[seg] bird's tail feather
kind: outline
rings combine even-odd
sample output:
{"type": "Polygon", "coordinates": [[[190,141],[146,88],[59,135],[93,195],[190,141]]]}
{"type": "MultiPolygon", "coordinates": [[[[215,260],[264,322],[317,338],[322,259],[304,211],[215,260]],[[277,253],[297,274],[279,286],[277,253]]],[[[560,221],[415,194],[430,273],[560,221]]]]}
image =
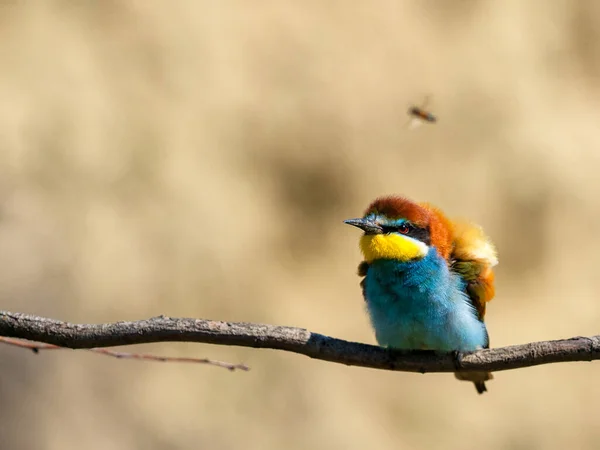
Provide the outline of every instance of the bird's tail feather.
{"type": "Polygon", "coordinates": [[[478,393],[481,394],[487,391],[486,387],[485,382],[493,379],[492,373],[488,372],[456,372],[455,377],[460,380],[473,382],[478,393]]]}
{"type": "Polygon", "coordinates": [[[475,382],[474,383],[475,387],[478,393],[481,394],[487,391],[487,388],[485,382],[481,381],[477,381],[475,382]]]}

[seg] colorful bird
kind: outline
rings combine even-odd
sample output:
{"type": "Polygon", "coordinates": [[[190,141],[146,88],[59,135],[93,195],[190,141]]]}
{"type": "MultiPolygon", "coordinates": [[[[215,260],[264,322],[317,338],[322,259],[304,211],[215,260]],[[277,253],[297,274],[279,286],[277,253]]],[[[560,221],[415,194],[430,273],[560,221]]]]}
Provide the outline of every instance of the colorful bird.
{"type": "MultiPolygon", "coordinates": [[[[465,222],[452,222],[438,209],[426,203],[416,203],[404,197],[390,196],[377,199],[368,208],[362,218],[346,220],[345,223],[361,228],[365,233],[360,239],[360,246],[364,259],[359,266],[358,273],[364,279],[360,282],[377,341],[381,346],[402,349],[417,349],[450,352],[468,352],[489,346],[488,334],[484,321],[486,305],[494,296],[494,274],[491,268],[498,263],[494,246],[478,225],[465,222]]],[[[486,391],[485,381],[492,379],[491,372],[456,372],[457,379],[472,381],[480,394],[486,391]]]]}

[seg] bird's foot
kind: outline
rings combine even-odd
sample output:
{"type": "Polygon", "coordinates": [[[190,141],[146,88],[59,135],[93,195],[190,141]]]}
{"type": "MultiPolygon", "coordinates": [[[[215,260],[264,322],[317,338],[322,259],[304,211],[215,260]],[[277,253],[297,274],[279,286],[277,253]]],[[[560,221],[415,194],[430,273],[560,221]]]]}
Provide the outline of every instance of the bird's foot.
{"type": "Polygon", "coordinates": [[[452,350],[452,355],[454,363],[455,369],[459,372],[462,368],[463,353],[457,350],[453,351],[452,350]]]}

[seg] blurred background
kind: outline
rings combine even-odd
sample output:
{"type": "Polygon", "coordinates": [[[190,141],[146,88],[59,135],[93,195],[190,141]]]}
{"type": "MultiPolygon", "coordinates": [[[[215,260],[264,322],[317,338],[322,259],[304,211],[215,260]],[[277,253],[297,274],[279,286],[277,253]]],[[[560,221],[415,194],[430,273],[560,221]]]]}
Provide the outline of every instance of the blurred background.
{"type": "MultiPolygon", "coordinates": [[[[375,1],[359,3],[336,1],[47,1],[3,1],[0,10],[0,308],[79,322],[131,321],[161,314],[297,326],[345,339],[374,343],[356,275],[359,232],[342,221],[359,215],[375,196],[396,193],[436,204],[453,217],[467,217],[481,224],[498,245],[497,293],[487,317],[492,347],[599,333],[600,309],[596,284],[600,265],[600,178],[600,2],[375,1]],[[406,109],[426,99],[440,122],[409,130],[406,109]]],[[[557,364],[497,373],[485,397],[449,374],[406,374],[342,366],[283,352],[193,344],[135,346],[132,350],[248,363],[251,372],[231,372],[208,366],[120,361],[87,352],[33,352],[0,346],[0,449],[16,449],[343,449],[530,449],[597,448],[600,437],[600,366],[588,363],[557,364]]]]}

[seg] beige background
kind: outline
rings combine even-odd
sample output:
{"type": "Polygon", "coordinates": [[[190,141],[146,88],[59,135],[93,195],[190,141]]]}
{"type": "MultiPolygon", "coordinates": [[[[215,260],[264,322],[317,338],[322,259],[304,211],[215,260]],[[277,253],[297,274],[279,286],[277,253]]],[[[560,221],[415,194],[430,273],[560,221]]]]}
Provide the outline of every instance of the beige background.
{"type": "MultiPolygon", "coordinates": [[[[161,314],[294,325],[342,338],[374,343],[356,277],[358,231],[342,224],[343,219],[357,216],[379,194],[399,193],[435,203],[452,216],[466,216],[482,224],[499,247],[498,294],[487,311],[492,346],[600,333],[600,307],[598,302],[600,147],[600,3],[563,1],[495,2],[306,1],[41,1],[4,1],[0,9],[0,307],[84,323],[136,319],[161,314]],[[428,97],[440,123],[407,130],[405,109],[428,97]]],[[[345,367],[281,352],[201,345],[165,344],[137,348],[161,354],[211,357],[250,365],[253,371],[230,373],[213,367],[120,361],[89,353],[53,352],[37,355],[14,348],[0,347],[0,448],[5,449],[384,449],[597,449],[600,436],[600,365],[585,363],[551,365],[497,374],[484,397],[449,375],[414,375],[345,367]]]]}

